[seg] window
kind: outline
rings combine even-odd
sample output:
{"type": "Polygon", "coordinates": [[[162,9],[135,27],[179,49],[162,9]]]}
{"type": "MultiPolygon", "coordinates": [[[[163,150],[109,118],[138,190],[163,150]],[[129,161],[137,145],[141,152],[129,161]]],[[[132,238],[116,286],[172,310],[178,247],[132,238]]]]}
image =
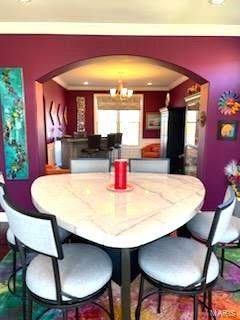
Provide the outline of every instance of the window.
{"type": "Polygon", "coordinates": [[[124,145],[135,146],[139,146],[140,126],[140,110],[105,110],[97,109],[97,133],[103,136],[107,136],[108,133],[123,132],[122,143],[124,145]]]}

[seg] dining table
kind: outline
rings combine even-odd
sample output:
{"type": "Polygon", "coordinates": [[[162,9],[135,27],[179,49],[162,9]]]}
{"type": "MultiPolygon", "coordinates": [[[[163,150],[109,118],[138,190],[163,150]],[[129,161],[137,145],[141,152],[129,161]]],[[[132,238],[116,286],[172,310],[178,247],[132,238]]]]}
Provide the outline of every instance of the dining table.
{"type": "Polygon", "coordinates": [[[40,212],[56,215],[58,225],[76,235],[100,245],[113,248],[119,248],[121,252],[121,317],[125,320],[130,320],[131,314],[131,301],[130,297],[131,277],[131,270],[130,253],[133,248],[137,248],[167,235],[187,223],[201,209],[205,195],[205,189],[203,183],[196,177],[184,175],[129,172],[127,176],[128,189],[117,191],[110,187],[114,180],[114,173],[84,173],[41,176],[34,181],[31,188],[31,194],[33,203],[40,212]]]}

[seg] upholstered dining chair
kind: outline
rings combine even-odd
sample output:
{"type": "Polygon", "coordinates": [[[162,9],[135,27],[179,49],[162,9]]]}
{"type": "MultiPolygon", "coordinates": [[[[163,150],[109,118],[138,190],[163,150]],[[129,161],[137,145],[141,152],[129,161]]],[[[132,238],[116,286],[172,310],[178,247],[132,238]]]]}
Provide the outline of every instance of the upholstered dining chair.
{"type": "MultiPolygon", "coordinates": [[[[12,272],[8,280],[8,289],[11,293],[15,294],[16,292],[16,282],[17,262],[17,256],[18,250],[15,239],[14,235],[11,230],[12,229],[8,228],[6,235],[7,242],[9,247],[12,251],[13,256],[12,263],[12,272]],[[11,282],[12,280],[12,284],[11,286],[11,282]]],[[[3,195],[6,194],[6,187],[4,179],[2,173],[0,173],[0,205],[3,206],[3,195]]]]}
{"type": "MultiPolygon", "coordinates": [[[[12,272],[9,278],[8,283],[8,288],[11,293],[15,294],[16,292],[16,275],[17,271],[21,268],[20,266],[17,270],[17,259],[18,249],[13,232],[12,232],[10,227],[9,227],[6,234],[7,242],[9,247],[12,251],[13,255],[12,266],[12,272]],[[11,282],[12,280],[12,284],[11,286],[11,282]]],[[[1,172],[0,174],[0,204],[2,208],[3,206],[3,196],[7,194],[7,190],[4,178],[1,172]]],[[[66,240],[70,235],[70,234],[71,233],[64,229],[59,227],[59,230],[60,238],[62,242],[66,240]]]]}
{"type": "Polygon", "coordinates": [[[59,309],[63,310],[63,319],[67,320],[67,313],[69,309],[75,308],[76,312],[76,319],[79,319],[78,308],[87,302],[91,302],[106,312],[111,320],[114,320],[114,315],[111,284],[112,268],[112,262],[108,255],[100,248],[87,244],[81,244],[75,243],[62,245],[57,225],[56,217],[52,215],[37,212],[31,213],[27,211],[20,210],[11,204],[11,203],[5,194],[3,197],[3,206],[8,218],[10,227],[15,237],[20,253],[23,269],[23,312],[26,316],[27,320],[32,320],[32,307],[33,301],[50,309],[59,309]],[[94,300],[106,291],[108,291],[110,310],[109,311],[94,300]],[[27,266],[26,262],[26,250],[35,252],[36,254],[27,266]]]}
{"type": "Polygon", "coordinates": [[[129,160],[129,171],[132,172],[136,172],[163,173],[169,173],[170,167],[170,159],[166,158],[152,158],[146,159],[136,158],[132,158],[130,159],[129,160]]]}
{"type": "Polygon", "coordinates": [[[91,157],[96,155],[100,150],[101,140],[101,135],[92,134],[87,136],[87,148],[83,149],[82,150],[83,153],[87,154],[87,156],[91,157]]]}
{"type": "Polygon", "coordinates": [[[115,133],[115,141],[114,148],[117,149],[118,155],[119,160],[121,158],[121,154],[122,140],[123,133],[117,132],[119,133],[115,133]]]}
{"type": "Polygon", "coordinates": [[[70,167],[71,173],[79,173],[96,172],[94,173],[100,172],[104,173],[110,172],[111,166],[110,160],[108,159],[94,158],[80,158],[78,159],[74,159],[70,160],[70,167]]]}
{"type": "MultiPolygon", "coordinates": [[[[230,222],[222,236],[219,241],[218,246],[220,250],[221,254],[220,256],[221,260],[221,264],[220,273],[223,278],[224,276],[224,262],[226,261],[234,265],[240,269],[240,265],[230,260],[225,257],[225,249],[240,249],[240,218],[232,215],[230,222]]],[[[187,224],[187,228],[195,239],[200,241],[206,243],[209,236],[211,225],[214,218],[214,211],[204,211],[199,213],[187,224]]],[[[225,195],[225,199],[229,198],[229,193],[233,192],[231,186],[229,186],[226,191],[225,195]]],[[[225,290],[233,292],[240,291],[240,288],[235,290],[225,290]]]]}
{"type": "Polygon", "coordinates": [[[221,239],[227,227],[230,223],[236,200],[233,192],[230,192],[229,199],[217,207],[214,215],[206,245],[193,239],[177,237],[165,237],[141,248],[139,252],[139,263],[141,271],[141,276],[138,303],[136,310],[136,320],[140,320],[141,306],[143,301],[154,292],[144,294],[144,281],[146,280],[154,286],[159,294],[158,309],[159,313],[161,310],[161,294],[173,294],[189,296],[193,298],[194,306],[193,319],[198,320],[198,296],[202,293],[208,296],[208,304],[204,305],[208,310],[209,319],[216,319],[212,307],[212,288],[218,279],[219,271],[219,265],[218,260],[214,252],[214,247],[221,239]]]}

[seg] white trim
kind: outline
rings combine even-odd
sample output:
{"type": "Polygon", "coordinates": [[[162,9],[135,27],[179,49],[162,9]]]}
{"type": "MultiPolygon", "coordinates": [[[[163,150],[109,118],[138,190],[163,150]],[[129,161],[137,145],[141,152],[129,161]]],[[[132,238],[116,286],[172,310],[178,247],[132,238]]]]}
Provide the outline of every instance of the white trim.
{"type": "Polygon", "coordinates": [[[69,22],[0,22],[0,34],[57,34],[88,35],[135,35],[158,36],[236,36],[240,36],[240,25],[203,24],[148,24],[126,23],[91,23],[69,22]]]}
{"type": "Polygon", "coordinates": [[[8,220],[5,212],[0,211],[0,222],[8,222],[8,220]]]}

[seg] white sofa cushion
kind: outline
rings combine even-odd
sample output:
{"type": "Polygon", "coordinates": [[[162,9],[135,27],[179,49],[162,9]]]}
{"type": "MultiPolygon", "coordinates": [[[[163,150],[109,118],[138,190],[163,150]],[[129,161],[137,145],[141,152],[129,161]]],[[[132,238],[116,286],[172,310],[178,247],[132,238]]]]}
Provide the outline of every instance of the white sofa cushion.
{"type": "MultiPolygon", "coordinates": [[[[197,214],[187,225],[188,230],[197,238],[201,238],[202,239],[207,240],[210,230],[214,216],[215,212],[211,211],[205,211],[197,214]]],[[[224,233],[222,237],[220,242],[225,244],[230,243],[234,241],[240,237],[240,218],[233,216],[232,216],[228,227],[224,233]]]]}
{"type": "MultiPolygon", "coordinates": [[[[140,248],[139,254],[139,264],[142,270],[148,275],[154,279],[168,285],[186,287],[200,280],[202,276],[207,250],[206,246],[194,240],[185,238],[175,237],[166,237],[140,248]]],[[[207,284],[213,281],[218,277],[219,271],[219,264],[215,254],[212,254],[207,275],[207,284]]]]}
{"type": "MultiPolygon", "coordinates": [[[[59,261],[59,267],[62,289],[63,292],[77,298],[82,298],[94,293],[100,289],[110,280],[112,273],[112,263],[110,258],[104,251],[97,247],[85,244],[63,244],[64,259],[59,261]]],[[[41,255],[39,254],[31,261],[27,269],[26,278],[26,283],[29,290],[40,297],[51,300],[56,300],[56,294],[54,277],[51,259],[47,256],[41,255]]],[[[69,300],[69,298],[63,295],[63,300],[69,300]]]]}

